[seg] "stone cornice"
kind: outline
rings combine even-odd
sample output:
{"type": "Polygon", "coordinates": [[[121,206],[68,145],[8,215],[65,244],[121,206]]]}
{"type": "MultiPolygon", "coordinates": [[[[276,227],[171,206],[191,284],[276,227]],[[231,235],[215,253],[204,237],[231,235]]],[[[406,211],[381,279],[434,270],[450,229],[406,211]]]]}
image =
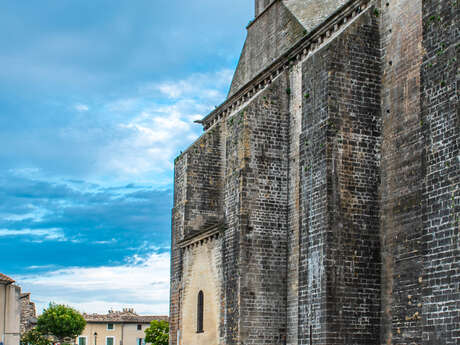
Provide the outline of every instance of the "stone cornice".
{"type": "Polygon", "coordinates": [[[213,239],[218,238],[223,229],[223,225],[221,224],[215,224],[217,225],[211,227],[204,231],[195,235],[191,238],[180,241],[177,245],[180,248],[187,248],[192,247],[195,245],[203,244],[203,243],[213,239]]]}
{"type": "Polygon", "coordinates": [[[241,87],[238,91],[199,122],[203,125],[204,130],[207,130],[222,119],[231,114],[254,95],[272,82],[276,77],[295,63],[307,57],[309,53],[313,52],[318,48],[334,34],[360,13],[367,8],[372,0],[352,0],[333,13],[329,18],[300,40],[290,49],[271,64],[245,85],[241,87]]]}

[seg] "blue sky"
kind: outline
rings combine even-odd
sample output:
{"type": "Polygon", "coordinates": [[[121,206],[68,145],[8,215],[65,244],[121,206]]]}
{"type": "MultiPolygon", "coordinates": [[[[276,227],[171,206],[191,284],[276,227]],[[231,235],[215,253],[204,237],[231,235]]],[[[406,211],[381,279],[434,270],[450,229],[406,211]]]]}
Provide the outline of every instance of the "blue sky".
{"type": "Polygon", "coordinates": [[[140,313],[168,313],[170,221],[173,191],[173,159],[201,134],[202,129],[192,121],[202,117],[224,100],[245,38],[245,26],[253,16],[253,2],[246,0],[219,1],[211,0],[139,0],[135,1],[93,0],[44,0],[39,2],[11,1],[2,3],[0,41],[0,190],[0,271],[16,279],[25,291],[30,291],[39,311],[51,301],[69,304],[85,312],[104,312],[109,308],[133,307],[140,313]]]}

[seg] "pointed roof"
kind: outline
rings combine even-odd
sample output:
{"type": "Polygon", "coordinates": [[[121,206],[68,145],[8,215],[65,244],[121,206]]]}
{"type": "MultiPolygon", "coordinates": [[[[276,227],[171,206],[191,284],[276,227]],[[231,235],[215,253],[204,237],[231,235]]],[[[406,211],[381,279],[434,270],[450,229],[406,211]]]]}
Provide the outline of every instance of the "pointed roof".
{"type": "Polygon", "coordinates": [[[321,24],[343,6],[352,0],[272,0],[263,2],[256,0],[256,17],[247,27],[247,35],[231,85],[228,96],[230,97],[292,47],[302,38],[321,24]],[[257,8],[264,4],[262,12],[258,13],[257,8]]]}
{"type": "Polygon", "coordinates": [[[0,283],[3,284],[10,284],[15,282],[16,281],[11,278],[1,273],[0,274],[0,283]]]}

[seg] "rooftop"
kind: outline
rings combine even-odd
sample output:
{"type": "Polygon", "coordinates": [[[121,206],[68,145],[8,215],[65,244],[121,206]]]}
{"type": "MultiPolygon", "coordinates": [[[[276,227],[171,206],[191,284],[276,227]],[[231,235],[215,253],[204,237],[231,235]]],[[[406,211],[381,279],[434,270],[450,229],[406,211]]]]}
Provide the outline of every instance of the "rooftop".
{"type": "Polygon", "coordinates": [[[123,311],[109,311],[108,314],[88,314],[84,313],[83,316],[86,321],[90,323],[108,322],[119,323],[149,323],[154,320],[163,321],[168,321],[168,316],[139,315],[135,313],[133,309],[123,309],[123,311]]]}
{"type": "Polygon", "coordinates": [[[0,283],[4,284],[8,284],[13,283],[16,281],[11,278],[1,273],[0,274],[0,283]]]}

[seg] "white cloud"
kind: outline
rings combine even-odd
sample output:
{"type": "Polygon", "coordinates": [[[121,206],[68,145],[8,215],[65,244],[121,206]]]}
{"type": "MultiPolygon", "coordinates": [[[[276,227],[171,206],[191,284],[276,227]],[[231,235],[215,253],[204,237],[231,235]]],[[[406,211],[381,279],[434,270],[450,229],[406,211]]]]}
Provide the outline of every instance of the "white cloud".
{"type": "Polygon", "coordinates": [[[174,158],[201,134],[202,128],[192,122],[205,116],[216,106],[225,100],[226,90],[231,80],[232,73],[229,69],[207,74],[194,74],[182,80],[146,84],[139,88],[137,95],[113,101],[103,107],[109,112],[111,118],[119,118],[118,127],[120,134],[102,149],[101,169],[106,169],[108,176],[112,172],[125,177],[134,178],[141,183],[147,181],[156,185],[170,184],[174,158]]]}
{"type": "Polygon", "coordinates": [[[117,240],[114,238],[110,239],[112,240],[97,241],[93,241],[92,243],[97,244],[102,244],[100,245],[108,244],[112,244],[117,243],[117,240]]]}
{"type": "Polygon", "coordinates": [[[55,265],[31,265],[33,266],[28,266],[27,269],[35,270],[40,269],[47,269],[55,267],[55,265]]]}
{"type": "Polygon", "coordinates": [[[51,301],[69,305],[82,312],[93,313],[106,313],[108,309],[120,309],[126,307],[133,307],[138,313],[147,314],[158,314],[167,315],[169,311],[169,275],[170,257],[169,253],[160,253],[154,252],[143,258],[136,256],[129,258],[126,264],[116,266],[84,267],[78,267],[55,270],[45,273],[26,275],[17,277],[18,284],[23,287],[23,291],[32,292],[32,299],[37,305],[37,309],[40,313],[51,301]]]}
{"type": "Polygon", "coordinates": [[[10,169],[7,171],[13,175],[21,177],[36,177],[41,171],[41,169],[39,168],[33,167],[35,168],[18,168],[10,169]]]}
{"type": "Polygon", "coordinates": [[[161,83],[144,85],[143,90],[150,91],[157,91],[170,98],[193,97],[199,97],[203,99],[211,99],[222,98],[223,94],[222,93],[223,89],[227,88],[230,84],[233,73],[233,71],[227,69],[226,69],[212,73],[196,73],[183,80],[177,81],[168,81],[161,83]]]}
{"type": "MultiPolygon", "coordinates": [[[[32,219],[36,222],[38,222],[42,220],[49,212],[49,211],[42,207],[37,206],[31,203],[27,204],[23,204],[28,208],[29,212],[24,213],[20,214],[1,214],[0,212],[0,216],[2,216],[4,220],[13,221],[20,221],[28,219],[32,219]]],[[[53,230],[55,229],[50,229],[53,230]]],[[[16,231],[18,230],[13,230],[16,231]]]]}
{"type": "Polygon", "coordinates": [[[128,183],[134,180],[140,183],[146,183],[156,188],[162,188],[171,184],[174,158],[194,141],[202,132],[202,127],[193,121],[204,117],[217,105],[224,101],[232,74],[230,70],[226,69],[221,71],[191,75],[179,80],[172,80],[155,83],[145,83],[124,93],[119,98],[100,99],[90,106],[83,103],[71,103],[70,107],[79,111],[80,116],[76,116],[66,125],[53,132],[69,154],[62,157],[62,149],[55,145],[45,152],[58,162],[58,166],[64,170],[71,169],[70,178],[75,172],[75,161],[79,162],[78,166],[85,179],[104,185],[109,181],[113,183],[128,183]],[[87,111],[91,111],[92,116],[83,116],[87,111]]]}
{"type": "Polygon", "coordinates": [[[77,104],[76,106],[75,104],[75,109],[80,112],[85,112],[89,110],[89,107],[87,105],[83,104],[77,104]]]}
{"type": "Polygon", "coordinates": [[[22,229],[18,230],[14,229],[0,229],[0,237],[26,236],[31,238],[31,241],[35,242],[52,241],[65,241],[67,240],[62,230],[58,228],[51,228],[49,229],[22,229]]]}

